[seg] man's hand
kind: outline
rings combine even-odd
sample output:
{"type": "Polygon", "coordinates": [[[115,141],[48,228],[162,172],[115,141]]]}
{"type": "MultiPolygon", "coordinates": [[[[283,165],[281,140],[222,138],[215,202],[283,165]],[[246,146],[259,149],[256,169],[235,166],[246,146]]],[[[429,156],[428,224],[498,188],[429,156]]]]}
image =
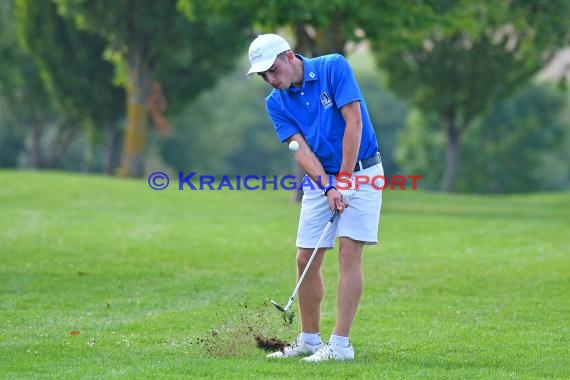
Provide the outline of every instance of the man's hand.
{"type": "Polygon", "coordinates": [[[355,189],[338,189],[338,191],[341,195],[343,200],[346,205],[345,207],[348,207],[352,198],[354,195],[356,191],[355,189]]]}
{"type": "Polygon", "coordinates": [[[343,196],[340,191],[333,187],[329,191],[328,190],[326,195],[328,200],[330,209],[333,210],[337,209],[341,213],[343,212],[346,207],[348,207],[348,202],[343,199],[343,196]]]}
{"type": "Polygon", "coordinates": [[[337,183],[336,187],[338,191],[341,194],[347,208],[351,199],[354,195],[356,191],[356,182],[354,177],[349,175],[349,173],[340,173],[337,177],[337,183]]]}

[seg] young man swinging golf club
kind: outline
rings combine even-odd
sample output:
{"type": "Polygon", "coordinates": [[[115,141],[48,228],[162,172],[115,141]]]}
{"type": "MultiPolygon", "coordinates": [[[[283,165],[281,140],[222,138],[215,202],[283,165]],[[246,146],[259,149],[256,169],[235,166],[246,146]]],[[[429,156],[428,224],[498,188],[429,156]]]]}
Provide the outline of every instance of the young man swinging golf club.
{"type": "Polygon", "coordinates": [[[355,176],[371,178],[384,174],[377,140],[364,99],[348,62],[338,53],[309,59],[293,53],[287,40],[275,34],[264,34],[257,37],[249,47],[250,68],[247,78],[257,74],[274,88],[266,99],[266,108],[280,142],[296,141],[299,147],[295,152],[295,159],[312,181],[312,186],[304,187],[296,244],[298,277],[302,274],[334,210],[341,214],[326,231],[298,291],[301,332],[295,340],[283,350],[268,354],[268,358],[302,357],[303,361],[314,362],[333,360],[350,360],[354,358],[354,350],[348,338],[356,313],[363,287],[362,256],[364,245],[377,243],[382,193],[370,184],[356,184],[355,176]],[[328,342],[322,343],[320,332],[320,307],[325,293],[321,269],[326,250],[333,248],[336,236],[339,237],[339,273],[336,324],[328,342]],[[353,187],[347,189],[349,181],[353,187]]]}

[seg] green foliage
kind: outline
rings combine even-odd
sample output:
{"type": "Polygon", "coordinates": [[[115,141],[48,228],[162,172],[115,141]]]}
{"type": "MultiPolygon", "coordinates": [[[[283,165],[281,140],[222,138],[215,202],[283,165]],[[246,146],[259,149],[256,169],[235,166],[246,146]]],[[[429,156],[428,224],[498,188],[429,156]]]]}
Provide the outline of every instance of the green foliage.
{"type": "Polygon", "coordinates": [[[46,124],[52,123],[59,118],[53,100],[49,97],[41,77],[41,71],[33,57],[24,49],[20,46],[15,32],[13,12],[13,1],[8,2],[0,2],[0,133],[3,142],[0,148],[4,165],[13,166],[18,162],[18,158],[24,150],[24,143],[27,139],[26,155],[23,164],[37,166],[42,164],[41,150],[42,146],[41,136],[46,124]]]}
{"type": "MultiPolygon", "coordinates": [[[[223,7],[215,2],[185,1],[170,0],[158,2],[151,0],[131,2],[110,2],[103,0],[53,0],[57,5],[60,13],[74,20],[78,28],[84,29],[105,39],[107,48],[107,56],[112,57],[120,76],[124,78],[126,65],[133,64],[132,60],[140,59],[143,66],[149,69],[152,77],[161,83],[171,111],[179,109],[197,96],[201,91],[214,85],[217,78],[234,66],[236,55],[243,50],[250,36],[248,12],[232,7],[223,7]],[[188,17],[183,16],[182,12],[186,12],[188,17]]],[[[122,78],[121,83],[127,82],[122,78]]]]}
{"type": "MultiPolygon", "coordinates": [[[[557,190],[567,189],[569,176],[567,165],[568,140],[570,142],[570,125],[566,116],[568,102],[563,93],[548,85],[530,84],[511,97],[495,104],[486,116],[479,118],[465,136],[463,156],[463,170],[458,180],[458,191],[483,193],[487,192],[504,193],[557,190]]],[[[446,143],[445,132],[440,129],[437,115],[432,113],[427,115],[416,110],[411,113],[406,126],[401,133],[396,157],[404,172],[423,175],[419,184],[421,188],[434,190],[439,188],[444,169],[443,164],[443,154],[446,143]]]]}
{"type": "Polygon", "coordinates": [[[22,135],[15,130],[12,124],[5,121],[0,120],[0,167],[5,168],[14,168],[18,166],[18,160],[20,153],[24,146],[24,141],[22,135]]]}
{"type": "Polygon", "coordinates": [[[436,190],[440,188],[441,181],[443,174],[444,153],[446,144],[446,137],[444,132],[439,127],[437,115],[432,113],[427,115],[421,112],[416,109],[412,109],[408,115],[405,126],[400,132],[398,136],[398,146],[395,154],[395,158],[405,175],[420,175],[423,177],[418,182],[418,186],[423,189],[436,190]]]}
{"type": "MultiPolygon", "coordinates": [[[[81,124],[89,126],[72,146],[60,168],[79,169],[86,155],[96,168],[101,168],[102,127],[113,126],[126,108],[123,90],[113,86],[112,81],[126,89],[128,64],[134,50],[142,53],[139,58],[152,69],[151,78],[160,81],[167,98],[169,118],[175,128],[170,139],[156,142],[166,162],[178,170],[199,170],[222,174],[248,171],[271,174],[290,171],[290,153],[280,145],[263,110],[264,84],[243,81],[243,70],[232,74],[235,63],[246,63],[246,49],[255,28],[266,33],[284,27],[297,40],[301,31],[328,46],[340,46],[348,57],[355,45],[347,42],[369,41],[383,69],[387,69],[391,90],[423,111],[423,115],[411,114],[406,129],[401,131],[409,106],[386,91],[379,73],[362,72],[357,75],[379,135],[386,173],[424,174],[423,185],[434,190],[441,179],[446,130],[443,121],[452,122],[465,136],[466,156],[489,142],[479,143],[470,139],[505,138],[502,134],[481,134],[479,117],[497,101],[524,84],[561,43],[568,42],[569,3],[565,0],[539,1],[468,1],[424,0],[397,2],[382,0],[359,2],[344,0],[323,1],[197,0],[138,1],[70,0],[33,1],[13,0],[0,2],[0,127],[2,159],[13,165],[25,140],[29,156],[32,130],[40,148],[58,145],[56,125],[75,131],[81,124]],[[22,49],[16,38],[27,47],[22,49]]],[[[553,179],[549,172],[566,172],[564,149],[541,143],[532,147],[552,150],[532,153],[542,163],[535,169],[553,179]]],[[[508,136],[533,134],[524,126],[514,128],[508,136]]],[[[564,187],[567,180],[551,180],[548,189],[564,187]]],[[[460,189],[481,187],[464,181],[465,171],[461,176],[460,189]]],[[[538,118],[552,126],[557,123],[542,116],[538,118]]],[[[505,151],[514,140],[501,143],[505,151]]],[[[556,102],[543,105],[557,108],[556,102]]]]}
{"type": "MultiPolygon", "coordinates": [[[[471,121],[497,99],[510,94],[516,88],[526,81],[551,58],[555,51],[570,37],[570,33],[565,24],[561,22],[561,15],[570,15],[570,5],[566,2],[543,2],[537,17],[536,2],[519,1],[511,4],[504,2],[468,2],[456,5],[452,12],[441,7],[438,22],[444,25],[450,21],[457,29],[448,29],[449,33],[442,33],[440,28],[434,28],[430,37],[416,46],[410,45],[405,50],[387,46],[383,40],[373,40],[373,46],[379,46],[376,55],[380,66],[389,72],[389,86],[402,97],[409,98],[421,109],[426,112],[436,111],[445,120],[455,108],[457,116],[456,121],[465,128],[471,121]]],[[[441,5],[447,2],[435,2],[441,5]]]]}
{"type": "Polygon", "coordinates": [[[15,0],[14,13],[18,35],[22,43],[34,58],[40,69],[40,75],[48,94],[59,106],[60,114],[76,123],[90,122],[102,127],[115,122],[124,111],[123,92],[112,85],[113,67],[102,59],[105,43],[101,38],[76,29],[72,23],[57,15],[55,6],[49,1],[15,0]]]}
{"type": "Polygon", "coordinates": [[[398,44],[411,40],[416,41],[433,21],[432,9],[429,1],[413,1],[395,2],[387,0],[377,0],[362,2],[347,0],[322,0],[312,1],[294,0],[285,2],[277,0],[265,1],[257,0],[250,8],[256,13],[255,18],[264,29],[276,29],[283,26],[303,27],[308,26],[325,31],[330,34],[321,38],[332,38],[333,30],[339,27],[343,40],[357,42],[364,38],[375,39],[380,39],[393,44],[398,44]]]}
{"type": "Polygon", "coordinates": [[[459,179],[459,191],[510,193],[565,189],[566,173],[560,171],[564,166],[562,162],[556,163],[561,151],[566,149],[564,143],[570,133],[570,123],[564,118],[562,112],[567,103],[565,96],[555,89],[546,85],[530,85],[511,98],[497,103],[488,115],[478,121],[466,137],[464,173],[459,179]]]}
{"type": "Polygon", "coordinates": [[[59,12],[75,22],[76,26],[101,37],[106,41],[105,56],[114,63],[118,76],[115,81],[124,85],[127,95],[128,112],[121,167],[118,171],[120,175],[140,177],[144,172],[144,158],[147,140],[146,121],[147,109],[152,114],[156,126],[165,133],[169,128],[162,115],[168,109],[172,112],[184,106],[202,91],[214,85],[217,79],[235,64],[235,54],[243,48],[250,35],[250,20],[247,11],[234,12],[230,15],[224,11],[235,11],[235,7],[213,6],[213,2],[194,2],[187,6],[176,0],[156,1],[152,0],[117,2],[110,3],[104,0],[53,0],[58,6],[59,12]],[[158,117],[164,121],[157,123],[158,117]],[[182,12],[187,12],[186,18],[182,12]]]}
{"type": "Polygon", "coordinates": [[[424,112],[435,112],[446,126],[448,122],[456,124],[460,130],[465,130],[471,121],[483,112],[496,99],[509,93],[512,89],[528,79],[532,72],[525,71],[520,65],[520,58],[514,55],[504,54],[504,47],[493,43],[485,36],[477,43],[462,35],[456,35],[452,38],[436,41],[427,51],[423,48],[391,56],[381,61],[382,68],[389,73],[389,86],[399,95],[410,100],[424,112]],[[505,77],[507,71],[509,76],[505,77]]]}
{"type": "Polygon", "coordinates": [[[512,2],[459,2],[449,9],[450,1],[433,2],[441,7],[435,8],[440,24],[450,26],[442,30],[438,27],[432,29],[431,35],[422,42],[402,47],[386,45],[380,40],[372,40],[378,63],[389,75],[389,85],[397,94],[411,100],[413,104],[425,113],[435,112],[440,120],[441,128],[446,131],[448,141],[443,190],[453,190],[457,177],[457,168],[461,161],[460,153],[461,137],[476,117],[480,116],[497,100],[508,95],[525,83],[542,67],[558,48],[570,39],[570,30],[565,22],[570,18],[570,3],[562,0],[549,2],[518,1],[512,2]],[[459,21],[470,20],[465,26],[459,21]]]}
{"type": "Polygon", "coordinates": [[[396,150],[398,145],[399,133],[404,128],[408,111],[408,106],[404,101],[388,91],[384,85],[385,79],[379,71],[375,70],[373,60],[369,50],[365,49],[348,56],[348,59],[355,72],[356,78],[364,96],[372,124],[375,128],[382,156],[382,163],[385,175],[400,174],[400,169],[396,157],[396,150]]]}
{"type": "Polygon", "coordinates": [[[1,116],[13,119],[15,126],[28,119],[33,110],[39,111],[49,108],[45,91],[41,82],[37,66],[30,55],[19,46],[14,28],[11,3],[2,3],[0,10],[0,51],[0,85],[0,91],[4,105],[3,109],[6,113],[1,116]]]}

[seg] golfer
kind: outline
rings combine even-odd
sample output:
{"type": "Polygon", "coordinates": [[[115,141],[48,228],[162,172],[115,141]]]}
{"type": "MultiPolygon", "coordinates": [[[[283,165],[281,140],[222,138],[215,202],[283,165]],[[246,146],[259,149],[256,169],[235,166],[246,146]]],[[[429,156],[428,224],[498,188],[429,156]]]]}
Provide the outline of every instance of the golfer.
{"type": "Polygon", "coordinates": [[[377,139],[363,97],[350,66],[344,57],[336,53],[309,59],[293,53],[287,40],[275,34],[264,34],[257,37],[249,47],[250,68],[247,74],[248,79],[257,74],[274,88],[266,99],[266,108],[280,142],[298,141],[299,147],[294,157],[312,182],[312,186],[304,187],[296,244],[298,276],[302,273],[334,209],[342,212],[324,238],[298,292],[301,326],[301,332],[294,342],[283,350],[268,354],[269,358],[303,357],[304,362],[354,359],[354,349],[348,340],[363,288],[362,257],[364,245],[377,244],[382,193],[368,184],[356,185],[355,176],[371,178],[383,174],[377,139]],[[333,248],[337,235],[339,239],[339,271],[336,324],[328,342],[322,343],[320,332],[320,307],[325,293],[321,269],[326,250],[333,248]],[[352,183],[351,189],[347,189],[347,183],[352,183]],[[337,186],[337,176],[341,181],[337,186]]]}

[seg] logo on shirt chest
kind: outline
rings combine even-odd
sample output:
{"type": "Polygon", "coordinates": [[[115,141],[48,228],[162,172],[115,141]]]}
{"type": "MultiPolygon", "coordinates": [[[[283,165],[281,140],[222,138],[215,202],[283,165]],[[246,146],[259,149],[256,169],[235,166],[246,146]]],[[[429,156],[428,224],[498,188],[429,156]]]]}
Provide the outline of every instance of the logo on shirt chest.
{"type": "Polygon", "coordinates": [[[330,108],[328,107],[332,106],[332,101],[331,99],[326,92],[327,91],[323,91],[320,95],[320,100],[323,107],[325,109],[330,108]]]}

